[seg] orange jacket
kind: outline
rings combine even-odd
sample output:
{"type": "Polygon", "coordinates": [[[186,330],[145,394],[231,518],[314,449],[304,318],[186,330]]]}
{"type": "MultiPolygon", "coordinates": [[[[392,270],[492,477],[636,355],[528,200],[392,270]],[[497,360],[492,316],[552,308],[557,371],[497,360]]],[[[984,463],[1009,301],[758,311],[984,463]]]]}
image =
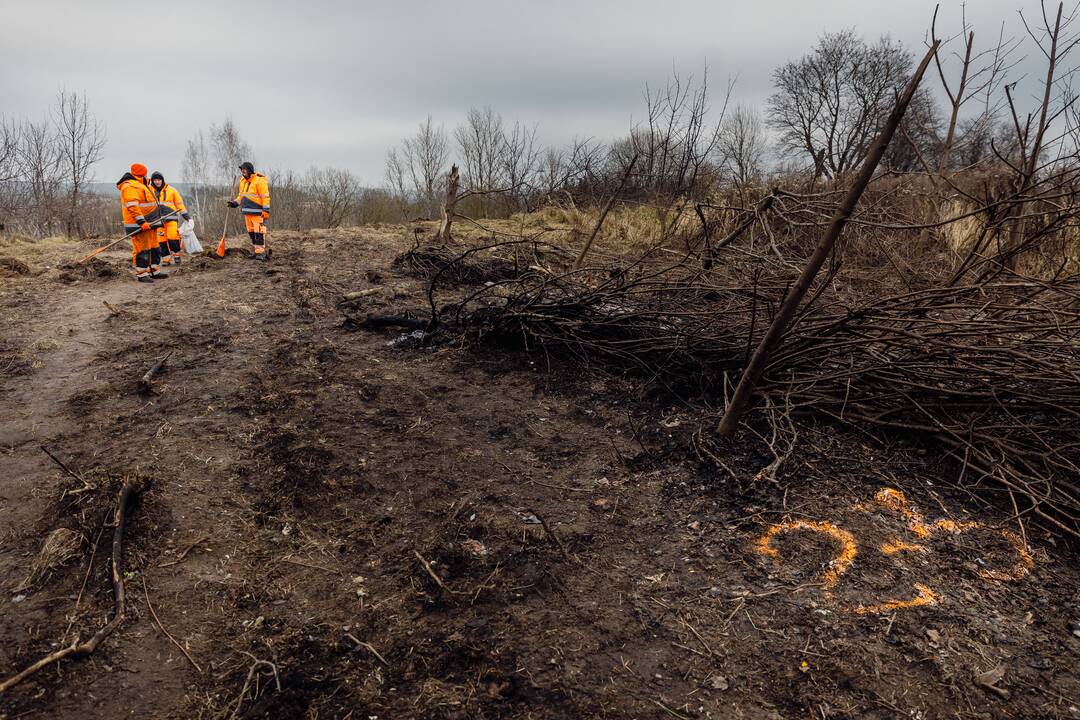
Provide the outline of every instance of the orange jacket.
{"type": "Polygon", "coordinates": [[[180,218],[187,214],[186,207],[180,193],[173,187],[165,182],[160,191],[154,190],[158,202],[168,208],[167,212],[170,213],[176,211],[176,214],[165,222],[179,222],[180,218]]]}
{"type": "Polygon", "coordinates": [[[253,173],[247,178],[241,178],[239,182],[239,189],[236,200],[240,205],[242,213],[248,215],[257,215],[270,212],[270,195],[266,177],[259,173],[253,173]]]}
{"type": "Polygon", "coordinates": [[[147,217],[157,209],[157,202],[151,189],[147,184],[130,173],[126,173],[116,184],[120,192],[123,220],[126,235],[138,230],[142,222],[147,222],[147,217]]]}

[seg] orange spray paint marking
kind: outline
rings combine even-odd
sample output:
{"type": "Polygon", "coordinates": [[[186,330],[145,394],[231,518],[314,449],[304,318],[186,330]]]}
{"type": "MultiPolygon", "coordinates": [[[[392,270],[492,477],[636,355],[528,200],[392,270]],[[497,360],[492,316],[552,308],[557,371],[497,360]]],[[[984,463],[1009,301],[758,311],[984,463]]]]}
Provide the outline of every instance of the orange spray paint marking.
{"type": "MultiPolygon", "coordinates": [[[[830,568],[821,575],[824,598],[833,598],[831,590],[854,562],[858,552],[854,535],[830,522],[820,521],[793,520],[772,525],[755,541],[754,548],[757,553],[781,562],[781,554],[772,542],[779,534],[797,531],[810,531],[825,535],[838,542],[840,546],[839,553],[830,561],[830,568]]],[[[851,507],[854,511],[869,512],[876,507],[894,512],[904,519],[909,530],[920,540],[927,540],[937,533],[956,535],[983,527],[979,522],[942,519],[929,523],[900,490],[886,487],[875,493],[872,503],[855,502],[851,507]]],[[[979,570],[981,579],[1002,582],[1018,581],[1027,576],[1034,567],[1034,559],[1024,540],[1013,531],[999,530],[1018,557],[1016,564],[1009,570],[979,570]]],[[[859,615],[877,614],[900,609],[934,605],[940,602],[940,596],[925,584],[915,583],[916,596],[906,600],[891,599],[875,604],[856,606],[850,610],[859,615]]],[[[890,556],[905,552],[927,553],[930,548],[916,542],[895,538],[878,546],[883,555],[890,556]]]]}
{"type": "Polygon", "coordinates": [[[755,543],[755,549],[759,554],[780,560],[780,553],[772,544],[773,538],[782,533],[804,530],[823,534],[841,543],[840,551],[830,563],[831,567],[822,576],[823,587],[827,590],[837,583],[841,575],[849,569],[857,555],[857,545],[852,534],[829,522],[822,522],[795,520],[771,525],[767,530],[755,543]]]}
{"type": "Polygon", "coordinates": [[[901,540],[888,541],[880,545],[879,549],[885,555],[889,556],[904,552],[926,552],[926,547],[918,544],[911,543],[901,540]]]}
{"type": "MultiPolygon", "coordinates": [[[[1009,582],[1021,580],[1028,575],[1034,566],[1034,558],[1020,536],[1009,530],[1004,529],[999,531],[1002,537],[1006,539],[1017,554],[1019,560],[1011,570],[995,570],[983,569],[978,572],[979,578],[999,582],[1009,582]]],[[[974,527],[978,527],[979,523],[969,523],[974,527]]]]}
{"type": "Polygon", "coordinates": [[[935,605],[940,601],[940,597],[931,589],[924,584],[916,583],[914,586],[918,594],[913,598],[906,600],[888,600],[879,604],[855,607],[852,611],[860,615],[877,614],[899,609],[935,605]]]}
{"type": "Polygon", "coordinates": [[[935,522],[933,526],[934,529],[955,534],[974,528],[980,527],[979,523],[970,521],[958,522],[946,519],[935,522]]]}
{"type": "Polygon", "coordinates": [[[910,530],[918,537],[922,539],[928,539],[932,533],[931,527],[927,525],[923,517],[917,510],[913,509],[903,492],[892,488],[883,488],[876,493],[874,499],[879,506],[895,511],[906,519],[910,530]]]}

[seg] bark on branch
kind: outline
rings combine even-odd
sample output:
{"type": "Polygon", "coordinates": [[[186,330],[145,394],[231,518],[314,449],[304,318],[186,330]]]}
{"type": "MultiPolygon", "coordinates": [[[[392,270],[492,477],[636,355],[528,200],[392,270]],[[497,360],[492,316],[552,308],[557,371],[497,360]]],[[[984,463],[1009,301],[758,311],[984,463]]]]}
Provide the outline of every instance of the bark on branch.
{"type": "Polygon", "coordinates": [[[741,377],[734,394],[717,429],[718,434],[724,438],[732,437],[774,349],[779,343],[820,269],[830,254],[871,179],[893,136],[896,132],[926,70],[939,48],[935,42],[925,56],[897,102],[884,127],[871,149],[858,175],[839,208],[835,212],[830,225],[795,283],[788,294],[741,377]]]}
{"type": "Polygon", "coordinates": [[[445,199],[441,207],[441,224],[436,238],[441,242],[449,242],[451,238],[451,231],[460,185],[460,177],[458,167],[454,164],[447,176],[445,199]]]}

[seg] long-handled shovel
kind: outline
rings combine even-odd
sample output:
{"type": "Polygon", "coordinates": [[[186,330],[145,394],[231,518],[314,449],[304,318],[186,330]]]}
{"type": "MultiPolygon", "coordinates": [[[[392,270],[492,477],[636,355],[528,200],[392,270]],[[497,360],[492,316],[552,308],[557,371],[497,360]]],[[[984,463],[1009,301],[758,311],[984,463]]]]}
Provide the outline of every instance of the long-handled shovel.
{"type": "MultiPolygon", "coordinates": [[[[122,237],[92,251],[77,263],[82,264],[99,254],[121,242],[130,238],[142,230],[140,228],[122,237]]],[[[176,215],[181,211],[175,211],[160,218],[162,221],[176,215]]]]}

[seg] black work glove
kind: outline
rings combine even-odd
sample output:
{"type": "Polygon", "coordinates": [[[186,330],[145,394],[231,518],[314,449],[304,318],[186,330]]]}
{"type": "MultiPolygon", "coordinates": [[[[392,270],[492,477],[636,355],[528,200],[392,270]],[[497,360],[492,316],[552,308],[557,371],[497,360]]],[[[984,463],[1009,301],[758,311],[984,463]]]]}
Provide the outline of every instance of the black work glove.
{"type": "Polygon", "coordinates": [[[182,220],[189,221],[191,218],[188,212],[182,212],[180,216],[184,219],[182,220]]]}
{"type": "Polygon", "coordinates": [[[234,200],[229,200],[226,204],[228,205],[227,206],[231,208],[235,208],[239,207],[239,203],[234,200]]]}

